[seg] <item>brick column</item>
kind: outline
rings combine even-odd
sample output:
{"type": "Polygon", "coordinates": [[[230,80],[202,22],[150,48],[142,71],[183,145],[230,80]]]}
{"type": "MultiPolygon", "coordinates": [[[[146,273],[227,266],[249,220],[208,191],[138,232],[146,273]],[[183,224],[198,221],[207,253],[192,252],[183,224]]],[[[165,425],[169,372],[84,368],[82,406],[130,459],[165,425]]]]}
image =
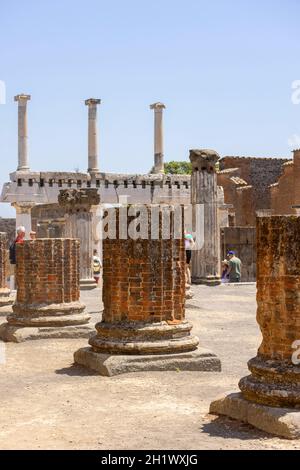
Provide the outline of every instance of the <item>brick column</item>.
{"type": "Polygon", "coordinates": [[[290,438],[300,437],[300,360],[300,304],[299,300],[300,278],[300,218],[293,216],[274,216],[257,218],[257,318],[263,338],[256,357],[250,360],[248,364],[251,375],[241,379],[239,383],[241,394],[232,394],[211,404],[211,412],[228,415],[234,418],[240,419],[268,432],[290,438]]]}
{"type": "Polygon", "coordinates": [[[218,221],[218,202],[217,179],[215,166],[220,156],[213,150],[190,150],[190,160],[192,164],[191,191],[191,203],[193,207],[195,230],[203,230],[203,240],[199,239],[199,233],[196,233],[196,245],[201,245],[200,249],[195,249],[192,254],[192,283],[199,284],[216,285],[220,284],[220,229],[218,221]],[[196,215],[202,211],[204,212],[200,227],[196,227],[196,215]]]}
{"type": "Polygon", "coordinates": [[[7,234],[1,232],[0,235],[0,308],[13,304],[13,300],[10,296],[11,291],[7,286],[8,271],[9,267],[8,260],[8,249],[7,234]]]}
{"type": "Polygon", "coordinates": [[[77,238],[81,240],[80,251],[80,284],[82,290],[88,290],[97,287],[96,283],[93,277],[92,260],[94,243],[93,242],[93,221],[94,207],[100,203],[100,198],[97,189],[90,189],[86,188],[81,190],[73,189],[61,190],[58,199],[59,205],[65,208],[66,212],[66,218],[65,233],[67,237],[77,238]]]}
{"type": "Polygon", "coordinates": [[[103,244],[103,294],[104,310],[101,322],[96,325],[97,334],[90,339],[91,348],[81,349],[75,353],[75,362],[85,365],[105,375],[110,375],[139,370],[175,370],[176,368],[194,370],[220,370],[219,360],[212,354],[197,348],[199,339],[191,335],[192,326],[185,318],[185,253],[183,235],[183,207],[179,206],[176,217],[174,207],[166,206],[136,206],[116,208],[116,239],[104,239],[103,244]],[[140,227],[139,239],[129,238],[134,224],[140,227]],[[173,229],[176,219],[181,230],[181,238],[175,239],[173,229]],[[169,225],[171,229],[167,238],[163,228],[169,225]],[[133,213],[139,217],[136,221],[133,213]]]}
{"type": "Polygon", "coordinates": [[[22,244],[18,244],[16,248],[16,262],[17,296],[12,308],[14,313],[8,315],[6,324],[0,326],[0,336],[3,340],[19,342],[29,339],[56,337],[71,337],[88,336],[90,328],[87,324],[90,316],[84,313],[85,305],[80,302],[79,277],[79,263],[80,241],[73,239],[37,239],[32,241],[26,241],[22,244]]]}

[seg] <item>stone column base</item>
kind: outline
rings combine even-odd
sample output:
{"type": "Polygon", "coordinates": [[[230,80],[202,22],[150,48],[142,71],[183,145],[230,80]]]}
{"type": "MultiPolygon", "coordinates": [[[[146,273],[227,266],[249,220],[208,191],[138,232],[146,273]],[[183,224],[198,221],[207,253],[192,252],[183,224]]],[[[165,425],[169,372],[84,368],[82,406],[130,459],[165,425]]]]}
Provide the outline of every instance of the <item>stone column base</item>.
{"type": "Polygon", "coordinates": [[[14,342],[18,343],[23,342],[29,340],[46,339],[53,338],[88,338],[94,334],[94,330],[93,326],[89,325],[68,326],[62,327],[40,327],[36,328],[32,327],[20,327],[11,325],[7,323],[3,323],[5,324],[0,325],[0,339],[6,342],[14,342]]]}
{"type": "Polygon", "coordinates": [[[112,355],[95,352],[90,347],[78,349],[74,354],[74,362],[87,367],[95,371],[104,376],[112,376],[124,373],[148,371],[210,371],[221,372],[221,363],[217,356],[207,350],[199,348],[193,351],[185,353],[169,354],[137,355],[112,355]]]}
{"type": "Polygon", "coordinates": [[[248,366],[251,374],[241,379],[239,383],[239,387],[245,399],[251,402],[259,403],[263,405],[274,407],[289,408],[296,408],[300,409],[300,373],[299,366],[291,364],[290,361],[266,359],[260,356],[258,356],[248,361],[248,366]]]}
{"type": "Polygon", "coordinates": [[[5,306],[12,305],[14,301],[14,299],[11,295],[11,293],[10,289],[6,288],[1,288],[0,291],[0,308],[5,306]]]}
{"type": "Polygon", "coordinates": [[[217,276],[209,276],[201,278],[199,277],[192,276],[192,283],[198,285],[202,284],[203,285],[212,286],[216,286],[221,284],[221,279],[217,276]]]}
{"type": "Polygon", "coordinates": [[[92,290],[94,289],[98,286],[96,282],[93,278],[89,279],[80,279],[80,290],[92,290]]]}
{"type": "Polygon", "coordinates": [[[5,341],[21,342],[29,339],[75,337],[89,337],[94,330],[92,326],[87,325],[91,317],[88,314],[84,313],[85,305],[78,301],[61,304],[54,304],[26,305],[14,303],[12,307],[13,312],[7,316],[7,323],[2,324],[0,328],[0,338],[5,341]]]}
{"type": "Polygon", "coordinates": [[[224,415],[229,417],[249,424],[265,432],[289,439],[295,439],[300,438],[300,410],[298,411],[292,408],[274,407],[259,404],[251,402],[242,397],[242,393],[231,393],[216,400],[211,403],[209,413],[217,415],[224,415]]]}

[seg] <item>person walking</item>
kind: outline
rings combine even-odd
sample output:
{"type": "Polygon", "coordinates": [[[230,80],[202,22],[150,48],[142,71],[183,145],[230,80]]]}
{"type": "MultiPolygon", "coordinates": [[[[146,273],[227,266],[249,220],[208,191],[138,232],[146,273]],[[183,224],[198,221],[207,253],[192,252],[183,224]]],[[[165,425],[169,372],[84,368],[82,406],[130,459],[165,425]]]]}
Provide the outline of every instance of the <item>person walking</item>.
{"type": "Polygon", "coordinates": [[[16,244],[24,243],[26,231],[24,226],[19,226],[16,231],[17,233],[16,239],[14,241],[10,246],[9,251],[9,255],[10,263],[13,265],[17,264],[16,263],[16,244]]]}
{"type": "Polygon", "coordinates": [[[222,261],[222,272],[221,279],[222,283],[228,283],[229,281],[228,273],[229,269],[229,261],[226,259],[222,261]]]}
{"type": "Polygon", "coordinates": [[[191,283],[190,263],[192,254],[192,250],[195,244],[193,237],[193,235],[185,230],[184,233],[185,246],[186,258],[186,274],[187,284],[191,285],[191,283]]]}
{"type": "Polygon", "coordinates": [[[24,226],[19,226],[16,231],[17,235],[13,243],[10,245],[9,250],[9,258],[11,266],[10,285],[11,290],[14,290],[16,287],[15,276],[16,254],[16,245],[24,243],[26,232],[26,230],[24,226]]]}
{"type": "Polygon", "coordinates": [[[96,282],[98,285],[100,277],[102,265],[97,249],[94,249],[93,252],[93,275],[96,282]]]}
{"type": "Polygon", "coordinates": [[[228,272],[229,282],[232,283],[237,283],[241,281],[241,270],[242,264],[240,259],[236,256],[234,251],[230,251],[228,252],[229,266],[228,272]]]}

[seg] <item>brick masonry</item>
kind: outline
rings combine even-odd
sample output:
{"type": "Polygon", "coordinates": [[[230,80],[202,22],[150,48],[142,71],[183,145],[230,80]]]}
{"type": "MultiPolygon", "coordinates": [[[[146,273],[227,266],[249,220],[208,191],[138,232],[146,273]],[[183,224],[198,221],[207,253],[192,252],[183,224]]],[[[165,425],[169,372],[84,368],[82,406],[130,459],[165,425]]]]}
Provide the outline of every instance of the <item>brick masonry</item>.
{"type": "MultiPolygon", "coordinates": [[[[225,156],[220,161],[220,170],[232,168],[239,168],[239,176],[254,188],[253,195],[253,205],[254,211],[267,209],[271,209],[271,198],[269,186],[272,184],[276,183],[283,171],[282,169],[282,165],[290,160],[286,158],[274,158],[252,157],[239,157],[225,156]]],[[[248,213],[247,218],[251,219],[251,214],[248,213]]]]}
{"type": "Polygon", "coordinates": [[[23,305],[42,304],[46,305],[67,303],[79,301],[80,292],[79,289],[79,254],[80,244],[78,240],[68,239],[39,239],[32,241],[26,241],[22,244],[18,244],[16,252],[17,258],[16,273],[17,287],[17,303],[23,305]]]}
{"type": "Polygon", "coordinates": [[[16,268],[17,296],[12,308],[13,312],[7,316],[7,323],[2,324],[0,328],[0,337],[5,341],[20,342],[29,339],[56,337],[88,337],[92,328],[87,324],[90,318],[84,311],[85,305],[80,302],[79,277],[79,258],[80,242],[76,239],[37,239],[25,241],[16,245],[16,268]]]}
{"type": "Polygon", "coordinates": [[[89,340],[94,352],[121,354],[166,354],[196,350],[199,339],[190,335],[192,325],[185,320],[185,252],[183,235],[184,219],[184,207],[175,208],[167,205],[153,205],[145,206],[135,205],[116,209],[116,236],[105,239],[103,243],[103,301],[104,305],[103,320],[96,325],[97,335],[89,340]],[[175,238],[173,229],[176,217],[181,231],[180,238],[175,238]],[[155,227],[156,239],[150,234],[155,227]],[[126,216],[125,223],[120,223],[126,216]],[[171,231],[165,231],[169,226],[171,231]],[[133,233],[137,234],[134,240],[133,233]]]}
{"type": "MultiPolygon", "coordinates": [[[[103,243],[103,284],[104,320],[108,322],[130,321],[159,322],[173,320],[183,320],[185,311],[185,251],[183,239],[157,240],[145,239],[131,240],[122,240],[117,232],[117,240],[106,239],[103,243]]],[[[151,212],[148,206],[148,222],[147,233],[151,238],[151,234],[148,230],[151,226],[151,212]]],[[[160,211],[160,232],[162,228],[162,211],[160,211]]],[[[128,225],[133,222],[133,217],[128,217],[128,225]]],[[[170,219],[173,219],[174,212],[170,212],[170,219]]],[[[119,210],[116,221],[119,222],[119,210]]]]}
{"type": "Polygon", "coordinates": [[[300,339],[300,324],[299,320],[300,306],[299,299],[300,277],[300,218],[293,216],[275,216],[257,218],[257,318],[263,337],[262,343],[255,358],[249,361],[249,368],[252,374],[240,381],[240,388],[245,398],[258,403],[274,406],[300,406],[300,381],[299,366],[293,364],[292,355],[294,351],[292,347],[293,342],[300,339]]]}
{"type": "Polygon", "coordinates": [[[0,232],[0,292],[7,287],[8,265],[8,259],[7,248],[8,246],[7,241],[7,237],[6,233],[4,233],[0,232]]]}

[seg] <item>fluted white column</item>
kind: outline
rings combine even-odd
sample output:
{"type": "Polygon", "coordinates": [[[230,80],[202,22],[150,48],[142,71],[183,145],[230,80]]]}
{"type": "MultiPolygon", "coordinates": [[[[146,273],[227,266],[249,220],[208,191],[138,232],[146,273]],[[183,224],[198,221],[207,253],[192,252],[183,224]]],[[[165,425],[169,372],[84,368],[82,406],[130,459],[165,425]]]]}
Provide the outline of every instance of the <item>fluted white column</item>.
{"type": "Polygon", "coordinates": [[[18,169],[23,171],[29,170],[28,151],[28,144],[27,121],[27,102],[31,99],[30,95],[21,94],[14,97],[14,101],[18,102],[18,169]]]}
{"type": "Polygon", "coordinates": [[[191,193],[191,202],[193,206],[194,215],[198,209],[204,211],[203,226],[203,240],[200,249],[193,250],[192,259],[192,281],[197,284],[203,284],[214,285],[219,283],[220,267],[220,248],[219,250],[220,239],[218,219],[218,208],[217,179],[215,165],[220,156],[213,150],[190,150],[190,159],[192,164],[191,193]]]}
{"type": "Polygon", "coordinates": [[[164,173],[164,145],[163,122],[163,111],[165,107],[164,103],[158,103],[151,104],[149,108],[154,110],[154,166],[153,173],[164,173]]]}
{"type": "Polygon", "coordinates": [[[97,106],[102,103],[100,99],[89,98],[84,102],[88,107],[88,172],[95,172],[99,171],[98,154],[98,141],[97,118],[97,106]]]}

